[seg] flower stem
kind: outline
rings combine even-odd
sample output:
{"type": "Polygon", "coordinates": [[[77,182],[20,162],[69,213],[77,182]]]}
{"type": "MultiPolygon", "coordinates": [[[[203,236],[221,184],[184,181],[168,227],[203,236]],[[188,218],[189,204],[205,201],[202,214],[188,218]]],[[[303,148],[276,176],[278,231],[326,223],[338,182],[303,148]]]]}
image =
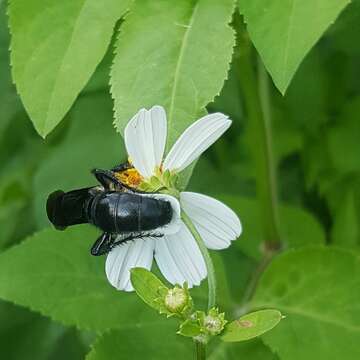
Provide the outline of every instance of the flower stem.
{"type": "Polygon", "coordinates": [[[208,276],[208,310],[214,307],[216,303],[216,281],[215,272],[212,260],[208,251],[199,233],[192,222],[188,215],[182,210],[182,219],[195,239],[206,264],[208,276]]]}
{"type": "Polygon", "coordinates": [[[205,360],[206,358],[206,347],[204,343],[200,341],[195,340],[195,345],[196,359],[199,360],[205,360]]]}
{"type": "MultiPolygon", "coordinates": [[[[216,303],[216,281],[215,272],[212,260],[203,240],[200,235],[190,218],[183,210],[181,216],[183,221],[195,239],[197,243],[206,265],[208,276],[208,310],[214,307],[216,303]]],[[[206,360],[206,344],[198,340],[195,340],[196,360],[206,360]]]]}
{"type": "Polygon", "coordinates": [[[276,174],[275,173],[276,166],[273,158],[272,149],[271,118],[268,77],[264,68],[260,60],[256,61],[251,43],[245,30],[243,24],[239,22],[239,50],[240,54],[239,59],[239,83],[242,91],[244,104],[247,112],[248,120],[248,128],[250,139],[251,149],[256,170],[256,184],[261,216],[265,250],[271,252],[278,250],[281,246],[278,218],[276,174]]]}

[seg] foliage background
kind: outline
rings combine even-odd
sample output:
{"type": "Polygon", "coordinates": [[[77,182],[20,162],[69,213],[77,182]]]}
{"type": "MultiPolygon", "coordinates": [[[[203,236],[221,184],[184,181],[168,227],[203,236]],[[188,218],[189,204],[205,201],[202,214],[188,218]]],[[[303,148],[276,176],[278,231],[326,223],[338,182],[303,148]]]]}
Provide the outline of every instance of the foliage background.
{"type": "MultiPolygon", "coordinates": [[[[248,24],[249,34],[274,81],[269,83],[272,119],[273,146],[278,181],[280,234],[285,246],[284,252],[276,257],[261,277],[255,294],[248,303],[249,284],[262,258],[261,204],[256,196],[256,170],[251,146],[256,140],[249,124],[241,81],[243,75],[241,37],[233,52],[233,33],[230,27],[215,27],[219,18],[225,25],[232,19],[233,1],[224,1],[223,13],[211,7],[211,1],[157,2],[165,17],[148,17],[149,1],[137,1],[124,22],[120,19],[131,2],[106,1],[98,12],[103,26],[101,32],[83,31],[80,22],[55,80],[51,78],[52,65],[56,68],[61,47],[57,39],[65,39],[73,8],[83,2],[65,2],[59,24],[53,23],[51,1],[12,1],[10,9],[10,25],[13,31],[13,75],[22,99],[18,95],[12,80],[9,54],[10,40],[5,1],[0,2],[0,247],[0,341],[2,357],[8,359],[77,359],[168,358],[170,351],[175,359],[190,357],[193,350],[187,341],[175,335],[175,326],[147,309],[134,294],[117,293],[105,280],[103,259],[87,257],[89,246],[98,233],[87,226],[80,226],[62,233],[49,229],[44,206],[48,194],[55,189],[69,190],[95,183],[89,172],[93,167],[108,168],[122,161],[125,155],[121,136],[115,131],[112,123],[114,103],[110,95],[109,75],[112,62],[111,92],[115,100],[116,126],[120,131],[129,118],[139,107],[161,102],[171,110],[172,140],[205,110],[225,112],[233,119],[233,127],[199,160],[187,188],[212,195],[230,205],[240,215],[245,233],[229,249],[213,254],[219,279],[219,306],[229,314],[237,315],[246,308],[277,307],[288,317],[275,329],[257,340],[235,345],[212,344],[209,359],[245,358],[249,360],[354,359],[360,355],[356,342],[360,338],[359,285],[360,149],[360,73],[360,2],[355,0],[342,11],[347,1],[286,1],[280,8],[271,9],[267,1],[238,2],[248,24]],[[197,31],[188,36],[190,44],[183,54],[183,67],[178,69],[173,61],[179,34],[168,25],[169,16],[174,22],[187,18],[193,6],[198,6],[197,31]],[[32,49],[25,48],[30,38],[47,39],[44,31],[19,35],[33,15],[46,28],[61,28],[42,48],[32,68],[22,71],[32,49]],[[175,67],[180,75],[174,98],[167,98],[171,81],[168,75],[175,67]],[[282,25],[290,16],[294,18],[286,39],[282,38],[282,25]],[[42,136],[54,129],[44,140],[36,132],[28,116],[42,136]],[[54,84],[51,100],[46,85],[54,84]],[[157,60],[161,62],[160,71],[152,70],[157,60]],[[114,26],[120,29],[120,36],[112,35],[114,26]],[[288,55],[280,56],[285,42],[288,55]],[[196,83],[197,95],[188,79],[196,83]],[[116,40],[118,44],[114,63],[113,57],[116,40]],[[147,67],[140,64],[146,57],[147,67]]],[[[206,301],[206,282],[193,292],[195,300],[201,307],[206,301]]]]}

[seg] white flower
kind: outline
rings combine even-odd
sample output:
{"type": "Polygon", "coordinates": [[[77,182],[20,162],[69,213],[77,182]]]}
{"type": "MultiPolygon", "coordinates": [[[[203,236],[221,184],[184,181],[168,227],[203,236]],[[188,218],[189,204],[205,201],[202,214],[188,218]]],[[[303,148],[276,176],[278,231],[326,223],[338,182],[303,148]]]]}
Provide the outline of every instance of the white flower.
{"type": "MultiPolygon", "coordinates": [[[[125,143],[128,154],[134,167],[145,180],[149,179],[160,171],[169,170],[172,174],[180,172],[193,162],[225,132],[231,124],[231,120],[221,113],[210,114],[203,117],[188,127],[175,143],[163,161],[167,134],[167,125],[166,114],[162,106],[154,106],[150,110],[142,109],[130,120],[125,129],[125,143]]],[[[150,270],[154,256],[161,273],[172,284],[182,284],[186,281],[189,287],[200,284],[207,274],[206,265],[196,242],[186,225],[181,221],[176,199],[169,195],[150,194],[147,196],[156,196],[167,197],[173,206],[175,220],[171,227],[163,231],[164,236],[159,238],[146,237],[129,242],[115,248],[108,254],[106,262],[106,272],[108,279],[113,286],[120,290],[130,291],[134,290],[130,281],[130,269],[134,267],[143,267],[150,270]]],[[[208,196],[192,192],[180,192],[180,199],[181,207],[191,219],[209,249],[225,249],[240,235],[242,229],[239,218],[231,209],[219,201],[208,196]]]]}

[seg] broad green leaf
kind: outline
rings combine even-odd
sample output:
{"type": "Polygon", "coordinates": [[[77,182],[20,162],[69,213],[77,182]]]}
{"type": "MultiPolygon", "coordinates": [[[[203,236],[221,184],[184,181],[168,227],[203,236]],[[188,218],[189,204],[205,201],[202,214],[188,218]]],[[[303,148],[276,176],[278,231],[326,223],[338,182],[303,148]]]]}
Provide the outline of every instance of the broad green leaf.
{"type": "MultiPolygon", "coordinates": [[[[302,209],[287,205],[280,205],[279,209],[280,221],[280,227],[281,235],[285,244],[289,248],[297,248],[303,246],[321,244],[325,243],[325,236],[324,231],[314,217],[309,213],[302,209]],[[301,227],[301,224],[306,224],[306,226],[301,227]]],[[[257,201],[252,199],[238,196],[221,195],[217,197],[233,209],[238,215],[242,222],[243,232],[239,238],[234,244],[240,247],[245,254],[256,259],[261,258],[261,244],[263,241],[263,237],[260,224],[260,220],[257,201]]]]}
{"type": "Polygon", "coordinates": [[[205,107],[221,90],[229,68],[234,44],[234,32],[229,26],[234,7],[234,0],[201,0],[197,1],[137,0],[120,31],[116,51],[116,55],[111,73],[111,91],[115,101],[116,127],[122,132],[129,119],[142,107],[148,108],[156,104],[162,105],[166,109],[168,121],[168,147],[172,144],[185,128],[203,114],[205,107]]]}
{"type": "Polygon", "coordinates": [[[261,340],[258,338],[243,342],[222,342],[217,338],[209,343],[207,351],[207,359],[212,360],[237,360],[240,358],[244,358],[248,360],[279,360],[277,356],[273,354],[269,348],[263,344],[261,340]]]}
{"type": "Polygon", "coordinates": [[[175,334],[176,330],[176,325],[173,321],[167,320],[165,321],[156,323],[149,325],[140,325],[136,327],[131,325],[122,330],[112,331],[101,336],[95,343],[91,351],[86,358],[86,360],[138,359],[149,360],[166,360],[170,358],[176,360],[191,359],[194,351],[192,341],[175,334]]]}
{"type": "Polygon", "coordinates": [[[281,313],[277,310],[268,309],[266,310],[261,310],[247,314],[232,322],[227,325],[225,333],[222,337],[222,340],[226,342],[238,342],[248,340],[262,335],[268,331],[272,329],[279,323],[282,318],[281,313]]]}
{"type": "Polygon", "coordinates": [[[249,0],[238,0],[240,12],[244,17],[250,37],[261,56],[266,67],[270,73],[277,88],[284,94],[291,80],[300,64],[309,51],[320,38],[329,26],[335,21],[337,17],[351,0],[249,0]]]}
{"type": "Polygon", "coordinates": [[[5,13],[6,9],[5,3],[0,3],[0,80],[0,140],[2,140],[5,129],[17,111],[21,110],[22,107],[20,102],[17,97],[16,90],[11,80],[10,59],[9,47],[10,39],[7,23],[7,18],[5,13]]]}
{"type": "MultiPolygon", "coordinates": [[[[149,326],[141,326],[136,329],[131,326],[128,330],[118,331],[112,331],[100,337],[94,345],[86,360],[139,359],[167,359],[170,357],[176,359],[192,359],[194,352],[194,345],[190,340],[174,334],[175,324],[170,324],[166,323],[156,324],[149,326]],[[139,339],[142,339],[141,346],[138,345],[139,339]]],[[[240,356],[249,360],[279,360],[276,356],[272,354],[270,350],[258,340],[254,340],[241,343],[225,343],[213,342],[209,343],[208,360],[237,360],[240,356]]]]}
{"type": "Polygon", "coordinates": [[[0,343],[2,358],[12,360],[29,360],[33,359],[40,360],[51,360],[62,359],[77,360],[83,357],[86,350],[74,328],[65,328],[23,308],[4,302],[0,302],[0,320],[1,324],[0,331],[0,343]]]}
{"type": "Polygon", "coordinates": [[[166,292],[167,287],[151,272],[146,269],[142,268],[133,268],[131,271],[131,282],[138,296],[147,304],[155,309],[160,311],[161,307],[159,303],[154,301],[160,297],[160,291],[165,290],[166,292]]]}
{"type": "Polygon", "coordinates": [[[134,293],[119,292],[110,285],[106,278],[104,266],[104,258],[91,256],[89,249],[100,233],[88,225],[83,225],[61,231],[47,229],[34,235],[22,243],[6,251],[0,255],[0,298],[25,306],[64,324],[76,326],[80,328],[103,331],[109,328],[119,328],[140,323],[144,325],[157,319],[159,315],[148,309],[134,293]]]}
{"type": "Polygon", "coordinates": [[[112,111],[112,104],[108,94],[86,95],[78,101],[71,113],[71,126],[65,140],[54,149],[48,148],[49,155],[40,165],[34,180],[35,212],[39,229],[49,225],[45,210],[46,199],[51,192],[59,189],[67,191],[78,188],[96,185],[97,181],[89,172],[94,168],[110,168],[125,160],[122,138],[111,125],[112,111]]]}
{"type": "Polygon", "coordinates": [[[96,0],[66,0],[59,2],[51,0],[11,0],[9,11],[12,38],[11,45],[11,61],[13,68],[13,77],[24,105],[39,134],[44,137],[59,123],[67,112],[103,57],[110,42],[115,24],[123,15],[129,6],[130,0],[105,0],[100,2],[96,0]]]}
{"type": "Polygon", "coordinates": [[[279,360],[278,356],[271,351],[269,347],[265,346],[261,340],[257,338],[244,342],[232,343],[221,343],[226,346],[228,357],[224,358],[224,360],[239,360],[239,354],[248,360],[279,360]]]}
{"type": "Polygon", "coordinates": [[[318,247],[290,251],[275,258],[260,279],[252,304],[253,308],[278,308],[286,318],[276,328],[262,337],[266,344],[283,360],[324,359],[330,360],[347,359],[357,359],[360,355],[360,349],[356,344],[360,334],[360,309],[357,305],[360,294],[360,259],[358,253],[332,248],[318,247]]]}

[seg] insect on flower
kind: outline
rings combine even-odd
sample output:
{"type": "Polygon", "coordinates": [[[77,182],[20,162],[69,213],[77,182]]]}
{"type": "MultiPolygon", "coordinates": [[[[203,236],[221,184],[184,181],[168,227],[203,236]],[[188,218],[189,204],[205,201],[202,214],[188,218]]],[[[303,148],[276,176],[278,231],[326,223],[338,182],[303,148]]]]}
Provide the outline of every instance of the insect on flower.
{"type": "Polygon", "coordinates": [[[98,186],[74,190],[66,193],[60,190],[53,192],[47,199],[47,214],[49,219],[57,229],[63,230],[68,226],[85,223],[93,224],[104,232],[91,247],[91,254],[96,256],[106,254],[116,246],[137,239],[150,236],[154,238],[159,237],[176,229],[180,214],[180,208],[178,202],[171,196],[159,194],[144,194],[127,188],[116,178],[114,173],[125,169],[128,164],[123,164],[109,171],[97,169],[92,171],[102,186],[98,186]],[[156,228],[157,232],[150,232],[156,228]]]}
{"type": "MultiPolygon", "coordinates": [[[[183,132],[164,157],[167,135],[167,122],[165,110],[160,106],[154,106],[150,110],[142,109],[129,121],[124,132],[125,145],[132,165],[131,169],[117,174],[118,178],[128,186],[145,191],[173,194],[180,202],[181,207],[191,220],[208,248],[216,250],[227,248],[241,233],[241,224],[239,218],[231,209],[221,202],[213,198],[199,193],[178,191],[176,181],[178,174],[193,162],[221,136],[231,126],[231,122],[225,114],[217,113],[207,115],[196,121],[183,132]]],[[[141,240],[137,239],[122,246],[114,248],[107,256],[106,265],[106,274],[111,284],[118,289],[130,291],[132,287],[129,278],[129,270],[133,267],[144,267],[150,270],[154,257],[161,272],[168,281],[173,284],[182,284],[186,281],[189,287],[200,284],[207,274],[206,265],[196,242],[186,225],[181,220],[177,230],[158,238],[147,237],[141,240]]]]}
{"type": "Polygon", "coordinates": [[[172,284],[182,284],[186,281],[189,287],[200,284],[207,274],[206,266],[198,246],[190,231],[181,219],[180,208],[188,215],[208,248],[216,250],[226,248],[241,234],[241,224],[237,216],[229,207],[217,200],[205,195],[191,192],[179,192],[177,185],[178,174],[193,162],[225,132],[231,124],[231,120],[221,113],[209,114],[196,121],[183,132],[163,160],[167,136],[167,121],[164,109],[160,106],[154,106],[150,110],[142,109],[128,122],[124,133],[125,143],[130,162],[108,171],[95,170],[94,174],[102,186],[77,190],[65,194],[57,192],[50,195],[48,202],[48,216],[55,226],[61,227],[82,222],[89,222],[99,227],[104,233],[93,246],[92,253],[96,255],[108,252],[105,269],[109,282],[119,290],[133,291],[130,279],[130,269],[134,267],[142,267],[150,270],[154,257],[163,276],[172,284]],[[146,214],[150,220],[145,227],[141,219],[146,214]]]}

